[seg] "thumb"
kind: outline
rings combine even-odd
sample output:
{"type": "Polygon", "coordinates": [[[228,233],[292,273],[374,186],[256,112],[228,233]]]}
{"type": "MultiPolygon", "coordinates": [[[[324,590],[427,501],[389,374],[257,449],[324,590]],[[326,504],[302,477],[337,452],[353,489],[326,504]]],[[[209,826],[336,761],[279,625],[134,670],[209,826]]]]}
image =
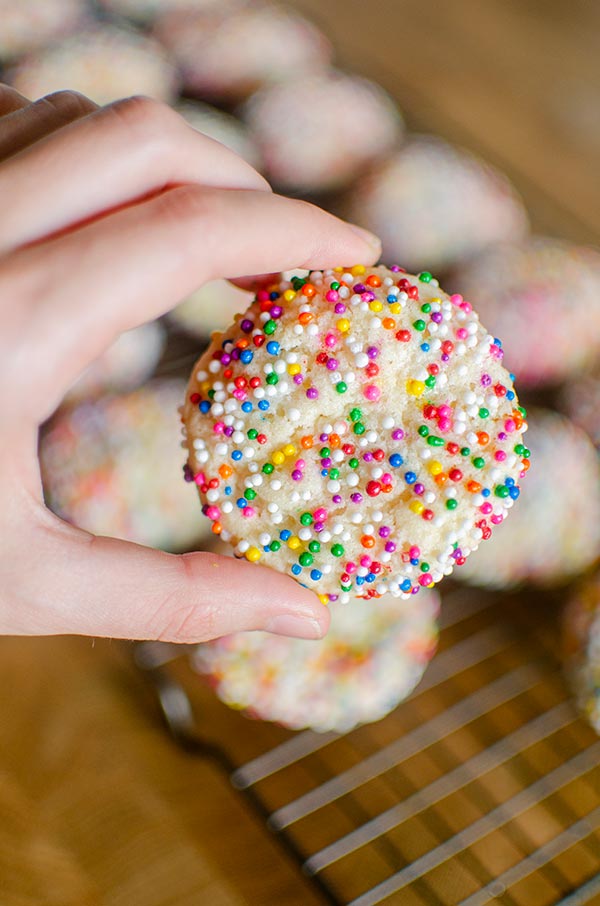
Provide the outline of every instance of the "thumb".
{"type": "Polygon", "coordinates": [[[193,643],[225,635],[234,631],[262,629],[279,634],[311,639],[323,637],[329,625],[329,613],[314,594],[282,574],[241,561],[207,552],[174,555],[111,538],[92,536],[57,520],[55,530],[45,534],[44,551],[36,550],[37,568],[30,573],[29,601],[40,602],[34,606],[33,625],[16,631],[47,634],[70,633],[107,637],[193,643]]]}

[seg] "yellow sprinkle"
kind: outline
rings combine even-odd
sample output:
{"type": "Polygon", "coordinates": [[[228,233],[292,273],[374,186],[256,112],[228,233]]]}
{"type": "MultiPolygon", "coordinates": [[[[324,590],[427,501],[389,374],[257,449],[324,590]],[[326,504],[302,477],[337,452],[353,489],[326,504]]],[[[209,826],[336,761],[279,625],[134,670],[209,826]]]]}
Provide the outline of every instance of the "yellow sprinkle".
{"type": "Polygon", "coordinates": [[[319,594],[318,597],[320,601],[324,606],[328,606],[329,600],[328,595],[324,594],[319,594]]]}
{"type": "Polygon", "coordinates": [[[393,314],[397,314],[401,313],[402,309],[402,305],[398,302],[394,302],[389,305],[389,311],[393,314]]]}
{"type": "Polygon", "coordinates": [[[335,273],[342,273],[344,272],[344,268],[340,266],[337,266],[333,268],[333,269],[335,273]]]}
{"type": "Polygon", "coordinates": [[[296,297],[296,293],[293,289],[289,289],[284,292],[283,296],[285,301],[289,302],[293,301],[296,297]]]}
{"type": "Polygon", "coordinates": [[[429,465],[428,469],[431,475],[435,476],[439,474],[443,471],[443,465],[438,461],[432,461],[429,465]]]}
{"type": "Polygon", "coordinates": [[[414,513],[418,515],[422,513],[425,508],[424,504],[417,500],[413,500],[409,506],[410,510],[414,513]]]}
{"type": "Polygon", "coordinates": [[[420,396],[425,390],[426,386],[424,382],[418,380],[412,379],[407,382],[406,386],[407,392],[411,395],[416,396],[420,396]]]}
{"type": "Polygon", "coordinates": [[[431,305],[432,304],[437,303],[437,304],[441,304],[441,298],[437,297],[435,297],[430,300],[431,305]]]}
{"type": "Polygon", "coordinates": [[[272,455],[272,461],[274,465],[281,465],[285,459],[285,454],[281,451],[275,451],[272,455]]]}
{"type": "Polygon", "coordinates": [[[369,305],[370,310],[374,312],[379,312],[383,310],[383,304],[378,300],[373,300],[369,305]]]}
{"type": "Polygon", "coordinates": [[[261,557],[261,552],[258,548],[254,547],[250,547],[245,553],[245,557],[249,562],[254,562],[258,561],[261,557]]]}
{"type": "Polygon", "coordinates": [[[292,550],[296,550],[300,547],[301,543],[300,539],[296,536],[291,536],[287,542],[287,546],[292,550]]]}
{"type": "Polygon", "coordinates": [[[205,394],[211,389],[211,382],[207,380],[206,380],[201,383],[200,388],[202,393],[205,394]]]}
{"type": "Polygon", "coordinates": [[[296,452],[296,447],[292,444],[291,443],[284,446],[283,451],[283,452],[286,457],[293,456],[296,452]]]}
{"type": "Polygon", "coordinates": [[[358,264],[351,267],[350,272],[353,276],[356,276],[364,274],[366,270],[365,266],[360,264],[358,264]]]}
{"type": "Polygon", "coordinates": [[[301,367],[299,364],[295,363],[293,364],[289,364],[287,369],[289,374],[291,375],[295,375],[301,372],[301,367]]]}
{"type": "Polygon", "coordinates": [[[336,326],[339,331],[343,333],[347,332],[350,328],[350,321],[346,318],[341,318],[337,321],[336,326]]]}

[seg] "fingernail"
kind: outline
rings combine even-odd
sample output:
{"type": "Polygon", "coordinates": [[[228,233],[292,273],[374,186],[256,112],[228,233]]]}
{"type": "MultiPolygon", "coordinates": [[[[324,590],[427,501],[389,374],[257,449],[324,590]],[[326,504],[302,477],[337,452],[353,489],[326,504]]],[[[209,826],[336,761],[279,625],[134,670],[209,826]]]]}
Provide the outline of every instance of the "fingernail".
{"type": "Polygon", "coordinates": [[[320,624],[316,619],[306,617],[306,618],[288,614],[281,614],[270,618],[265,626],[265,630],[273,633],[297,638],[312,639],[318,639],[322,638],[324,634],[324,630],[320,624]]]}
{"type": "Polygon", "coordinates": [[[348,225],[352,230],[354,232],[374,250],[378,250],[381,251],[381,240],[376,235],[365,229],[352,223],[348,223],[348,225]]]}

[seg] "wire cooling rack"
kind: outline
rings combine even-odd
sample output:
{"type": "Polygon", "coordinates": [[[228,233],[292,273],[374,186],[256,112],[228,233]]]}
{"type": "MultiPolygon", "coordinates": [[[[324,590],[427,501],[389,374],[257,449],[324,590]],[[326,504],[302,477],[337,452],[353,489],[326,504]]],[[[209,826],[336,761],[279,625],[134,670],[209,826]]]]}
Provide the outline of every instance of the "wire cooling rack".
{"type": "Polygon", "coordinates": [[[146,642],[137,647],[137,663],[153,681],[166,719],[175,738],[190,750],[214,757],[230,776],[233,786],[249,799],[330,903],[348,906],[373,906],[380,903],[408,906],[483,906],[489,902],[512,906],[581,906],[600,903],[600,740],[578,716],[561,676],[555,600],[528,595],[499,597],[455,588],[444,600],[439,651],[414,694],[387,718],[345,734],[293,733],[260,721],[251,721],[219,704],[191,668],[180,647],[146,642]]]}

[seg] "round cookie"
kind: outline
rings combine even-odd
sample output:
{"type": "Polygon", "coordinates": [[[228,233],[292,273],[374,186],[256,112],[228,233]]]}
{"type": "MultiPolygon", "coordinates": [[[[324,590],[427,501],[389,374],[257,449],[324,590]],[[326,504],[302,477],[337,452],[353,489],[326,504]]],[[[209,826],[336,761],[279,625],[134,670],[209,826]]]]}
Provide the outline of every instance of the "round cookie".
{"type": "Polygon", "coordinates": [[[596,373],[582,376],[573,380],[563,388],[560,397],[561,406],[572,420],[576,424],[587,432],[597,448],[600,448],[600,376],[596,370],[596,373]]]}
{"type": "Polygon", "coordinates": [[[57,515],[95,534],[107,535],[169,550],[180,550],[197,543],[209,533],[206,521],[199,519],[196,495],[182,480],[178,461],[181,456],[178,408],[185,385],[181,380],[169,379],[156,381],[132,393],[120,396],[110,396],[59,411],[47,427],[40,444],[40,457],[46,502],[57,515]]]}
{"type": "Polygon", "coordinates": [[[418,683],[436,648],[439,598],[435,592],[426,591],[419,598],[417,605],[387,595],[373,605],[358,600],[332,606],[330,631],[322,641],[292,639],[263,632],[238,633],[198,646],[193,659],[195,669],[208,676],[219,698],[232,707],[247,710],[251,716],[277,722],[291,729],[310,728],[317,731],[347,732],[359,724],[379,720],[410,694],[418,683]]]}
{"type": "Polygon", "coordinates": [[[523,204],[506,177],[494,168],[467,151],[452,146],[439,137],[418,134],[409,138],[402,148],[350,189],[347,200],[343,203],[344,211],[351,220],[373,231],[382,239],[384,256],[389,260],[400,260],[409,269],[419,269],[425,266],[440,271],[455,265],[496,241],[521,238],[528,230],[528,220],[523,204]]]}
{"type": "Polygon", "coordinates": [[[531,451],[534,468],[523,488],[522,498],[508,526],[499,526],[491,541],[470,558],[458,576],[471,584],[500,588],[509,587],[525,582],[547,586],[558,583],[583,571],[600,555],[600,463],[594,447],[586,434],[561,415],[548,410],[530,410],[528,420],[527,446],[531,451]]]}
{"type": "Polygon", "coordinates": [[[141,25],[151,23],[160,14],[173,10],[205,10],[220,8],[221,10],[226,6],[229,10],[240,4],[245,0],[99,0],[100,6],[112,15],[121,16],[141,25]]]}
{"type": "Polygon", "coordinates": [[[262,161],[260,152],[242,122],[234,117],[207,104],[195,101],[180,101],[175,108],[193,128],[226,146],[244,159],[256,169],[262,170],[262,161]]]}
{"type": "Polygon", "coordinates": [[[34,98],[62,89],[73,89],[85,94],[100,105],[109,103],[117,99],[137,94],[147,95],[166,102],[174,101],[177,88],[174,69],[157,43],[145,36],[128,29],[107,25],[98,25],[88,30],[72,36],[22,60],[9,74],[10,83],[26,96],[34,98]]]}
{"type": "Polygon", "coordinates": [[[222,330],[232,322],[236,314],[242,313],[253,299],[253,294],[241,289],[225,280],[216,280],[205,284],[185,300],[168,313],[169,320],[193,336],[205,339],[215,330],[222,330]]]}
{"type": "Polygon", "coordinates": [[[600,576],[597,572],[593,577],[581,584],[572,595],[565,610],[563,619],[565,663],[567,674],[581,711],[600,735],[600,576]]]}
{"type": "Polygon", "coordinates": [[[159,322],[154,321],[125,332],[95,361],[82,374],[67,393],[65,399],[70,403],[105,392],[122,392],[134,389],[151,376],[162,354],[166,339],[165,330],[159,322]]]}
{"type": "Polygon", "coordinates": [[[339,268],[277,283],[259,291],[250,308],[223,334],[216,334],[192,372],[184,409],[189,455],[187,474],[198,486],[204,512],[223,539],[234,545],[237,555],[285,572],[330,600],[352,596],[409,595],[449,574],[503,520],[519,494],[518,479],[528,465],[528,452],[521,439],[526,426],[510,377],[503,367],[501,342],[488,334],[463,296],[448,297],[428,272],[415,277],[395,268],[356,266],[348,270],[339,268]]]}
{"type": "Polygon", "coordinates": [[[521,384],[532,386],[559,382],[590,367],[600,354],[600,253],[559,240],[537,237],[520,244],[507,243],[491,248],[456,274],[455,281],[473,302],[492,331],[511,331],[511,342],[506,351],[507,365],[515,371],[521,384]]]}
{"type": "Polygon", "coordinates": [[[86,4],[81,0],[16,0],[0,0],[0,60],[10,60],[62,37],[79,26],[87,15],[86,4]]]}
{"type": "Polygon", "coordinates": [[[155,34],[177,61],[183,76],[185,90],[204,99],[233,102],[244,99],[261,86],[293,76],[299,71],[306,72],[328,66],[331,53],[329,42],[314,25],[291,10],[267,3],[246,4],[232,11],[175,10],[158,17],[155,26],[155,34]]]}
{"type": "Polygon", "coordinates": [[[368,80],[334,71],[321,73],[301,73],[292,80],[267,88],[252,97],[246,106],[244,117],[263,155],[267,174],[274,183],[283,189],[309,193],[336,189],[348,184],[370,163],[389,151],[401,138],[403,131],[402,119],[392,100],[383,89],[368,80]]]}

